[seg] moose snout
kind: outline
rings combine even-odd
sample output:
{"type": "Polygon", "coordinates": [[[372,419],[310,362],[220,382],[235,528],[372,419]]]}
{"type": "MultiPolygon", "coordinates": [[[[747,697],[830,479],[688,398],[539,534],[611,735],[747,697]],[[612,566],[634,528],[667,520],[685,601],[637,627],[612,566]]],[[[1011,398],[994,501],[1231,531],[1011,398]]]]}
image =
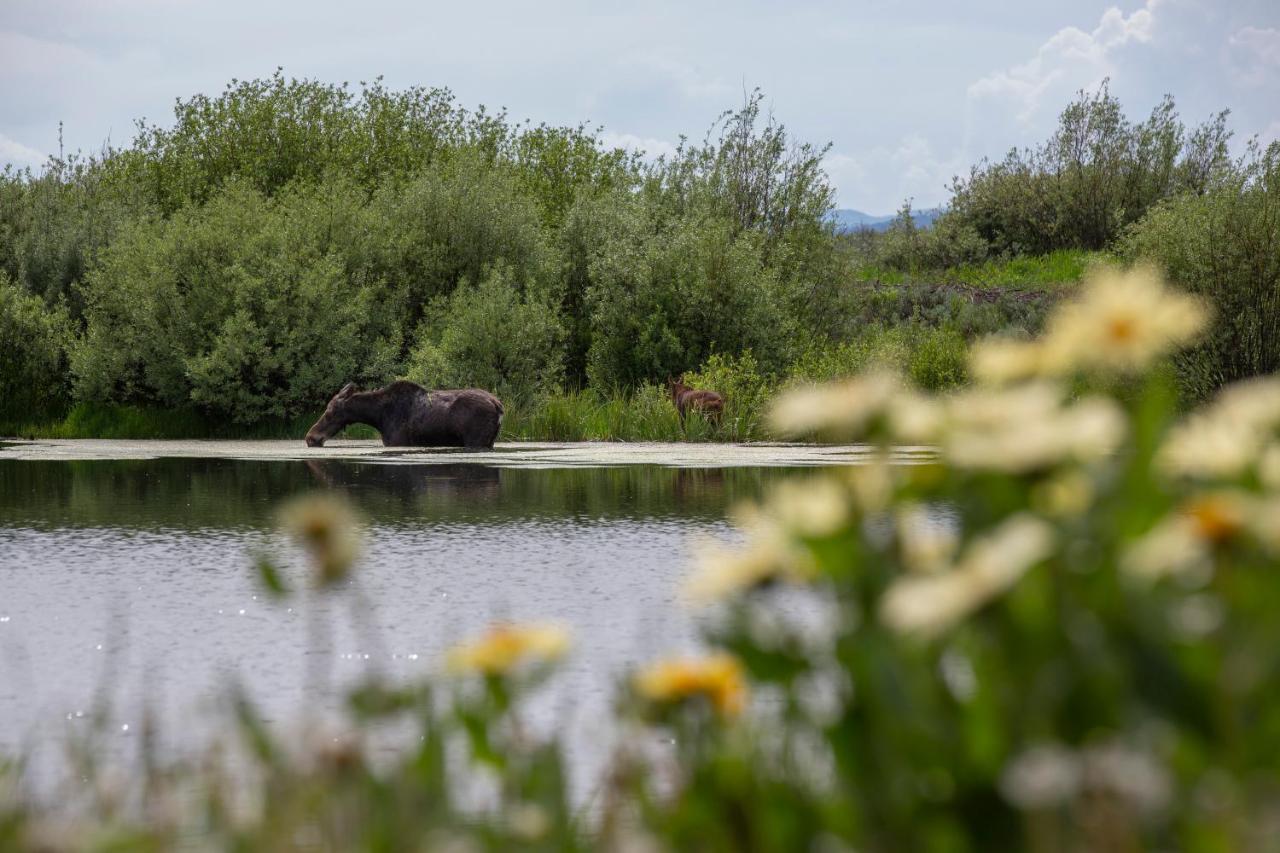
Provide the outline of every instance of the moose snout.
{"type": "Polygon", "coordinates": [[[308,447],[322,447],[325,439],[313,433],[308,433],[305,438],[305,442],[308,447]]]}

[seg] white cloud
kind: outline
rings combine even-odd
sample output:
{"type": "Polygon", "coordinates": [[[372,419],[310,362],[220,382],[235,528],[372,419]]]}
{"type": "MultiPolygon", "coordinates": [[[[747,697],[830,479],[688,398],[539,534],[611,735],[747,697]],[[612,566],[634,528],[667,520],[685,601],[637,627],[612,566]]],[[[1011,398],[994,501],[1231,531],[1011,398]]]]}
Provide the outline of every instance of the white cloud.
{"type": "Polygon", "coordinates": [[[838,206],[855,208],[873,215],[887,215],[898,209],[904,200],[910,199],[916,208],[933,207],[943,202],[947,196],[946,188],[956,174],[968,169],[958,149],[946,155],[938,153],[928,139],[917,133],[910,133],[891,146],[878,146],[856,156],[842,153],[831,153],[824,162],[828,174],[838,191],[838,206]]]}
{"type": "Polygon", "coordinates": [[[1274,142],[1280,141],[1280,120],[1273,121],[1258,134],[1258,140],[1261,145],[1266,146],[1274,142]]]}
{"type": "Polygon", "coordinates": [[[648,137],[642,137],[634,134],[609,131],[602,131],[599,135],[602,144],[610,148],[621,148],[631,151],[640,153],[648,160],[653,160],[660,156],[670,156],[676,153],[676,145],[666,140],[648,137]]]}
{"type": "Polygon", "coordinates": [[[723,100],[734,93],[734,88],[717,76],[709,74],[702,69],[690,63],[665,54],[653,53],[646,53],[632,56],[625,60],[623,65],[646,74],[660,77],[671,83],[682,96],[692,99],[704,99],[723,100]]]}
{"type": "MultiPolygon", "coordinates": [[[[1106,9],[1094,30],[1087,32],[1074,26],[1062,28],[1045,42],[1030,60],[983,77],[967,87],[970,100],[1012,101],[1020,107],[1017,115],[1020,122],[1030,124],[1037,118],[1049,91],[1057,92],[1063,83],[1070,88],[1091,88],[1115,72],[1114,53],[1130,44],[1147,44],[1152,42],[1157,10],[1166,0],[1146,0],[1144,6],[1127,16],[1117,6],[1106,9]]],[[[1055,109],[1060,105],[1056,99],[1050,104],[1055,109]]]]}
{"type": "Polygon", "coordinates": [[[19,168],[28,167],[37,168],[45,163],[47,156],[36,149],[25,145],[5,135],[0,132],[0,168],[6,165],[12,165],[19,168]]]}
{"type": "Polygon", "coordinates": [[[1273,77],[1280,76],[1280,29],[1247,26],[1238,30],[1229,37],[1228,42],[1234,68],[1239,79],[1244,83],[1257,86],[1264,85],[1273,77]]]}

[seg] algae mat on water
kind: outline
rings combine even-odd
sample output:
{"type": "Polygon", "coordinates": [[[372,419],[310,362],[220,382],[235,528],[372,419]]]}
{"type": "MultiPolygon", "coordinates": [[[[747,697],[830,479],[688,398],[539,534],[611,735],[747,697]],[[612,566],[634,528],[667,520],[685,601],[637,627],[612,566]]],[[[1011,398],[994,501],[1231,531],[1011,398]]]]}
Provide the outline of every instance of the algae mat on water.
{"type": "MultiPolygon", "coordinates": [[[[586,442],[576,443],[515,442],[498,444],[491,451],[468,451],[450,448],[388,448],[375,441],[334,441],[322,448],[308,448],[300,441],[277,440],[249,441],[221,440],[49,440],[15,440],[0,444],[0,460],[112,460],[174,458],[216,458],[254,460],[338,459],[376,463],[449,464],[470,463],[509,468],[541,468],[655,465],[674,467],[784,467],[861,464],[873,459],[874,448],[864,445],[661,443],[586,442]]],[[[893,450],[894,463],[909,464],[932,460],[932,450],[920,447],[904,447],[893,450]]]]}

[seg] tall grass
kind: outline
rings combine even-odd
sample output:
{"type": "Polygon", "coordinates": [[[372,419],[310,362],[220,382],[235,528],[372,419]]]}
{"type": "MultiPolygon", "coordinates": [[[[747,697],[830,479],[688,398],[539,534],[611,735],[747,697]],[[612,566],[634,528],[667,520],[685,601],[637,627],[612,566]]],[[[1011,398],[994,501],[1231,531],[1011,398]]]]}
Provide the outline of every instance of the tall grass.
{"type": "MultiPolygon", "coordinates": [[[[319,412],[288,419],[268,419],[250,424],[242,424],[189,408],[167,409],[155,406],[91,403],[80,403],[72,407],[62,419],[44,421],[0,423],[0,434],[26,438],[138,440],[159,439],[182,440],[213,439],[301,439],[318,416],[319,412]]],[[[377,438],[377,432],[367,425],[353,425],[339,434],[338,438],[377,438]]]]}
{"type": "Polygon", "coordinates": [[[966,264],[946,271],[946,279],[982,287],[1013,287],[1025,289],[1049,289],[1079,282],[1091,266],[1105,259],[1105,253],[1062,248],[1043,255],[1024,255],[989,260],[980,264],[966,264]]]}

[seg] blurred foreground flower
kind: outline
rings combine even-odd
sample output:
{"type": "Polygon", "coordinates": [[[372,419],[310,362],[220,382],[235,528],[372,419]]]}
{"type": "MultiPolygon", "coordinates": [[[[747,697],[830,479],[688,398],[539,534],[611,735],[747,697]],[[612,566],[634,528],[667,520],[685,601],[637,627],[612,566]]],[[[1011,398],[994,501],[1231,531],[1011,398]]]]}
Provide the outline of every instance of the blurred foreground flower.
{"type": "Polygon", "coordinates": [[[1191,416],[1172,430],[1159,453],[1158,464],[1168,474],[1210,479],[1238,477],[1257,463],[1269,480],[1273,478],[1269,472],[1274,465],[1274,447],[1269,445],[1280,422],[1280,378],[1267,377],[1237,383],[1225,388],[1206,409],[1191,416]]]}
{"type": "Polygon", "coordinates": [[[970,357],[973,375],[982,382],[998,384],[1039,376],[1062,376],[1084,371],[1135,373],[1148,368],[1158,359],[1194,341],[1207,325],[1207,312],[1199,299],[1169,290],[1160,274],[1148,267],[1137,267],[1127,270],[1109,268],[1094,272],[1085,282],[1080,297],[1060,306],[1049,319],[1045,336],[1037,342],[1019,342],[995,339],[976,344],[970,357]]]}
{"type": "Polygon", "coordinates": [[[804,582],[813,576],[815,569],[812,559],[805,550],[797,547],[779,531],[773,530],[767,533],[756,533],[748,546],[740,549],[730,549],[718,544],[703,547],[697,559],[695,572],[686,585],[686,593],[692,603],[707,603],[779,582],[804,582]]]}
{"type": "Polygon", "coordinates": [[[1010,517],[991,533],[974,541],[954,568],[927,574],[916,574],[898,579],[888,589],[881,600],[880,617],[887,626],[896,631],[931,636],[943,632],[988,601],[1009,588],[1031,567],[1052,554],[1055,533],[1049,524],[1027,513],[1010,517]]]}
{"type": "Polygon", "coordinates": [[[529,625],[497,625],[473,642],[454,647],[447,655],[448,668],[455,673],[474,672],[490,676],[508,675],[517,667],[525,664],[549,662],[562,657],[568,649],[570,642],[568,630],[560,626],[551,624],[529,625]]]}
{"type": "Polygon", "coordinates": [[[334,585],[346,577],[360,550],[359,525],[350,504],[339,496],[326,493],[314,493],[296,498],[287,503],[280,511],[280,525],[287,534],[306,549],[314,567],[316,585],[322,587],[334,585]]]}
{"type": "Polygon", "coordinates": [[[1063,389],[1049,382],[1033,382],[1005,390],[977,389],[957,395],[946,402],[943,427],[937,439],[947,461],[959,467],[1019,473],[1046,468],[1068,461],[1088,462],[1110,454],[1118,447],[1126,432],[1125,416],[1119,406],[1107,397],[1089,397],[1066,406],[1063,389]]]}
{"type": "Polygon", "coordinates": [[[748,532],[748,542],[745,548],[732,549],[716,544],[702,548],[697,560],[697,568],[685,590],[695,603],[713,601],[779,581],[804,582],[812,578],[816,570],[811,554],[795,538],[824,538],[839,532],[850,519],[850,493],[831,477],[809,477],[780,483],[764,506],[747,505],[736,510],[738,524],[748,532]]]}
{"type": "Polygon", "coordinates": [[[1214,547],[1225,543],[1244,531],[1258,516],[1256,502],[1247,494],[1230,491],[1218,491],[1196,497],[1159,523],[1129,548],[1123,555],[1122,566],[1133,575],[1153,579],[1171,575],[1207,570],[1211,567],[1210,559],[1214,547]]]}
{"type": "Polygon", "coordinates": [[[799,388],[784,394],[774,406],[770,415],[772,427],[782,435],[795,436],[817,433],[836,434],[845,437],[858,437],[869,425],[903,389],[903,382],[896,374],[885,371],[877,371],[829,385],[799,388]]]}
{"type": "Polygon", "coordinates": [[[675,705],[697,698],[707,699],[720,715],[727,717],[737,716],[745,707],[747,693],[742,666],[736,658],[725,653],[716,653],[704,658],[671,660],[656,663],[638,673],[634,680],[635,691],[644,699],[658,704],[675,705]]]}

